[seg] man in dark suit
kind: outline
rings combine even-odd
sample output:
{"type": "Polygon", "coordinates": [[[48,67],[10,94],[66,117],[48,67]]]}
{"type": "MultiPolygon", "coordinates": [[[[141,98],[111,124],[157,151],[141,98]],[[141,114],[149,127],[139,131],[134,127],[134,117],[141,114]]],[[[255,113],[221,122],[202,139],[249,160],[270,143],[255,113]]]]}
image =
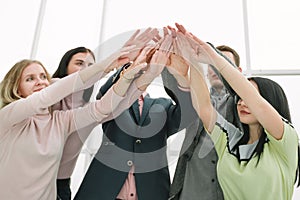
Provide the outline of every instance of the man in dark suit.
{"type": "MultiPolygon", "coordinates": [[[[172,100],[167,98],[152,98],[148,95],[144,96],[142,112],[140,114],[138,100],[128,109],[115,119],[107,122],[102,125],[103,133],[103,139],[100,148],[91,163],[80,187],[75,197],[76,200],[105,200],[124,199],[120,193],[122,188],[127,188],[127,194],[131,199],[148,200],[164,200],[168,199],[170,184],[170,179],[166,152],[167,138],[189,124],[191,120],[196,117],[196,113],[194,113],[189,92],[179,89],[177,95],[170,93],[172,100]],[[133,177],[135,184],[131,186],[130,174],[134,169],[131,178],[133,177]]],[[[108,80],[101,88],[96,98],[100,98],[117,79],[120,73],[123,69],[122,68],[112,76],[108,80]]]]}

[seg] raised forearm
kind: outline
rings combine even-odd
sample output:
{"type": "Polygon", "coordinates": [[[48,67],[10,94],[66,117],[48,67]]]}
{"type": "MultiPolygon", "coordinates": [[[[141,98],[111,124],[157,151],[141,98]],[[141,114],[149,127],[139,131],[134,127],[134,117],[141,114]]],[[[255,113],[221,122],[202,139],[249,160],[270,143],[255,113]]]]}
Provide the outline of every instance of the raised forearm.
{"type": "Polygon", "coordinates": [[[97,80],[98,80],[106,74],[105,70],[107,67],[105,63],[101,62],[100,63],[96,63],[89,67],[82,70],[78,72],[81,79],[84,84],[88,82],[90,79],[97,80]]]}
{"type": "Polygon", "coordinates": [[[242,73],[235,68],[226,60],[223,57],[219,56],[215,59],[215,66],[222,75],[230,85],[233,89],[246,103],[249,106],[253,105],[255,107],[257,106],[257,102],[259,102],[260,98],[261,98],[258,92],[242,73]]]}
{"type": "Polygon", "coordinates": [[[123,95],[124,97],[134,79],[126,77],[127,76],[123,74],[123,70],[120,75],[120,77],[116,83],[114,84],[113,88],[116,94],[118,94],[118,95],[123,97],[123,95]]]}
{"type": "Polygon", "coordinates": [[[203,74],[201,66],[197,65],[199,66],[193,66],[191,67],[190,78],[192,101],[194,107],[199,117],[202,121],[205,128],[210,132],[211,132],[216,120],[216,112],[213,107],[210,100],[210,95],[209,90],[207,86],[206,81],[203,74]]]}

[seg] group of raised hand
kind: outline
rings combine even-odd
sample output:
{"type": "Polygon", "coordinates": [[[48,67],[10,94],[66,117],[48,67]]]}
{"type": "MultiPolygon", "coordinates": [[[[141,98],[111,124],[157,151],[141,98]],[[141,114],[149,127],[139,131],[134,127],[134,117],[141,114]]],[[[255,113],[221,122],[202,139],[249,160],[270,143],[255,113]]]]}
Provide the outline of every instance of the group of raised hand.
{"type": "Polygon", "coordinates": [[[223,170],[218,171],[218,177],[223,190],[225,199],[231,199],[240,196],[245,199],[251,199],[252,192],[249,192],[249,188],[253,188],[259,198],[265,194],[265,188],[262,189],[261,185],[254,186],[248,178],[249,173],[256,179],[260,180],[261,176],[256,175],[261,173],[265,174],[266,170],[264,165],[258,165],[258,160],[273,160],[279,166],[283,166],[289,170],[279,170],[274,168],[275,173],[269,176],[282,181],[280,185],[291,185],[287,188],[275,186],[271,180],[268,185],[282,193],[282,199],[290,199],[293,192],[293,183],[295,179],[295,174],[299,174],[299,157],[298,136],[295,129],[286,121],[290,121],[290,114],[286,97],[281,87],[273,81],[265,78],[257,77],[252,77],[248,79],[223,55],[219,52],[209,43],[203,41],[191,33],[182,25],[175,23],[175,27],[167,26],[163,28],[163,36],[159,35],[158,28],[149,28],[140,34],[138,29],[119,51],[119,56],[114,66],[121,66],[125,63],[131,62],[130,66],[121,74],[128,83],[135,79],[139,89],[144,90],[163,70],[165,66],[176,79],[179,86],[190,89],[192,104],[207,133],[212,137],[219,159],[223,160],[217,169],[226,169],[225,174],[223,170]],[[229,93],[236,96],[237,101],[233,108],[238,115],[239,121],[243,127],[242,131],[222,117],[212,105],[210,94],[204,77],[202,64],[207,64],[213,66],[235,93],[229,93]],[[236,184],[236,189],[232,190],[232,183],[236,180],[231,177],[236,177],[249,186],[245,191],[236,184]],[[255,144],[255,149],[251,155],[246,158],[241,159],[239,149],[242,145],[249,153],[255,144]],[[229,148],[228,144],[232,144],[232,140],[236,142],[233,149],[229,148]],[[255,160],[256,165],[251,165],[250,160],[255,160]],[[250,164],[244,165],[242,161],[246,160],[250,164]],[[230,161],[223,161],[230,157],[230,161]],[[240,171],[242,164],[244,170],[240,171]],[[236,191],[241,191],[237,196],[236,191]],[[240,176],[245,172],[246,176],[240,176]],[[263,148],[268,149],[263,152],[263,148]],[[282,146],[283,142],[287,145],[282,146]]]}
{"type": "Polygon", "coordinates": [[[188,32],[184,26],[177,23],[175,23],[175,27],[167,26],[163,28],[163,36],[161,36],[159,30],[156,28],[148,28],[142,32],[138,29],[122,47],[119,51],[112,55],[114,58],[119,57],[116,59],[111,59],[115,61],[107,68],[106,73],[129,62],[132,64],[122,74],[126,79],[131,80],[136,78],[142,75],[143,79],[141,85],[148,85],[153,79],[155,77],[159,75],[165,67],[169,70],[169,72],[175,76],[180,86],[185,87],[189,87],[189,67],[195,68],[198,72],[202,72],[202,66],[198,64],[201,63],[215,65],[214,60],[214,56],[219,56],[213,48],[207,43],[202,41],[192,34],[193,33],[188,32]]]}

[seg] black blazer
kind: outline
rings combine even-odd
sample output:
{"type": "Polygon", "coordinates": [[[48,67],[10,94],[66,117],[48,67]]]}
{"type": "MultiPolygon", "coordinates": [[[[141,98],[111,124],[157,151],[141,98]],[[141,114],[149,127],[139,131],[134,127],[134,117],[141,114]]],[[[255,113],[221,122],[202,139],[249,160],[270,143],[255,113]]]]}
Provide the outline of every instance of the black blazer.
{"type": "MultiPolygon", "coordinates": [[[[196,116],[190,115],[192,108],[190,93],[181,91],[181,95],[173,96],[173,100],[165,98],[151,98],[147,95],[144,99],[144,105],[141,117],[140,115],[137,101],[128,109],[115,119],[103,124],[102,127],[104,133],[101,146],[91,163],[80,187],[75,197],[78,200],[114,200],[119,193],[133,164],[135,168],[135,178],[138,197],[139,200],[167,200],[170,186],[170,179],[166,151],[167,138],[171,135],[179,131],[181,127],[185,127],[193,120],[190,120],[196,116]]],[[[109,87],[117,78],[119,71],[115,74],[101,87],[100,93],[104,94],[109,87]]],[[[100,99],[101,94],[97,95],[100,99]]]]}

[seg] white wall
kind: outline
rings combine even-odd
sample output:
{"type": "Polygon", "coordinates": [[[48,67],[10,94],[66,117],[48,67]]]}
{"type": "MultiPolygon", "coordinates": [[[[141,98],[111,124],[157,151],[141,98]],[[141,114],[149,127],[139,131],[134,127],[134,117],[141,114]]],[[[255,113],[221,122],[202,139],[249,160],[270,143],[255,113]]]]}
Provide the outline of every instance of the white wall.
{"type": "MultiPolygon", "coordinates": [[[[79,46],[85,46],[97,52],[98,60],[122,44],[128,33],[138,28],[154,27],[161,28],[167,25],[172,25],[176,22],[182,23],[192,32],[200,38],[216,45],[225,44],[230,46],[237,50],[241,57],[241,65],[244,70],[295,70],[299,69],[300,61],[298,54],[300,43],[299,37],[300,31],[298,24],[300,17],[300,2],[296,0],[243,0],[239,1],[235,0],[188,0],[184,1],[178,0],[154,0],[150,1],[136,0],[83,0],[12,0],[0,2],[0,23],[1,29],[0,42],[1,46],[0,50],[1,62],[0,78],[1,80],[13,64],[23,58],[34,58],[42,61],[48,69],[50,73],[54,72],[62,55],[71,48],[79,46]]],[[[298,86],[300,82],[299,73],[295,75],[270,77],[280,83],[284,88],[290,101],[292,116],[296,130],[300,133],[300,111],[298,86]]],[[[82,176],[90,159],[83,153],[80,157],[73,178],[78,181],[82,176]]],[[[295,190],[294,199],[300,198],[300,189],[295,190]]],[[[174,168],[176,162],[172,160],[171,173],[174,168]]],[[[153,95],[161,95],[161,93],[154,92],[153,95]]],[[[98,144],[94,144],[93,152],[98,144]]]]}

